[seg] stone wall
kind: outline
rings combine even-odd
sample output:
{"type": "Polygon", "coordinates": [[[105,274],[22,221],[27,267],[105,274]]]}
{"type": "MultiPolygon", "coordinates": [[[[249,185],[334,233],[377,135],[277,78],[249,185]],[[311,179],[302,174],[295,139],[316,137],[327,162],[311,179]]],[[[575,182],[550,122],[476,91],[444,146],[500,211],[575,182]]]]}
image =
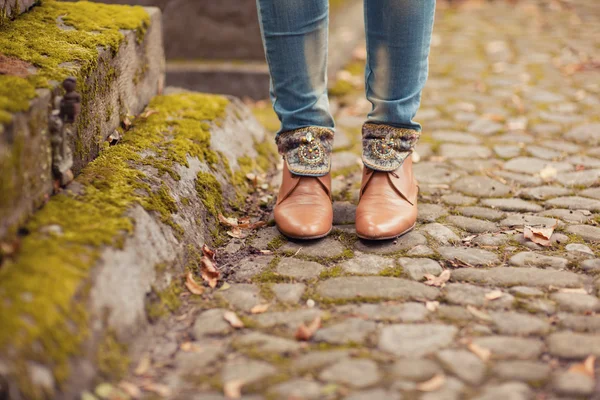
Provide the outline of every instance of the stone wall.
{"type": "Polygon", "coordinates": [[[0,0],[0,25],[3,19],[7,19],[14,18],[18,15],[26,11],[34,5],[40,2],[40,0],[0,0]]]}

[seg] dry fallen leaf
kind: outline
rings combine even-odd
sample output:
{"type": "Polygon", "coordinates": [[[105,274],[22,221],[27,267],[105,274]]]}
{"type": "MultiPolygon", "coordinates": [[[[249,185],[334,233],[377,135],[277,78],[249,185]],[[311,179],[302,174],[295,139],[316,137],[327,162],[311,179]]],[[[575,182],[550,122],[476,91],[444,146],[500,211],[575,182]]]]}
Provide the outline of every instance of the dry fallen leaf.
{"type": "Polygon", "coordinates": [[[297,330],[295,336],[296,339],[302,341],[307,341],[311,339],[314,334],[321,326],[321,319],[318,315],[308,326],[304,324],[300,325],[297,330]]]}
{"type": "Polygon", "coordinates": [[[155,393],[163,397],[167,397],[170,395],[170,391],[169,387],[163,384],[156,383],[152,382],[146,382],[142,387],[143,390],[155,393]]]}
{"type": "Polygon", "coordinates": [[[468,311],[477,318],[487,321],[491,321],[491,317],[486,313],[476,308],[471,305],[468,305],[467,308],[468,311]]]}
{"type": "Polygon", "coordinates": [[[151,359],[149,353],[144,353],[139,363],[134,371],[134,374],[138,376],[144,375],[149,369],[151,365],[151,359]]]}
{"type": "Polygon", "coordinates": [[[552,245],[550,239],[554,231],[558,224],[557,221],[553,226],[549,227],[540,228],[536,228],[526,225],[525,224],[523,234],[526,239],[529,239],[533,242],[539,244],[543,246],[548,247],[552,245]]]}
{"type": "Polygon", "coordinates": [[[238,226],[238,222],[237,218],[233,217],[225,217],[221,214],[219,214],[218,217],[219,220],[221,224],[222,224],[229,227],[236,227],[238,226]]]}
{"type": "Polygon", "coordinates": [[[201,259],[201,275],[204,280],[208,282],[211,288],[216,288],[218,280],[220,276],[220,273],[217,269],[214,262],[215,258],[215,253],[208,246],[204,245],[203,250],[204,255],[201,259]]]}
{"type": "Polygon", "coordinates": [[[584,294],[587,294],[587,291],[583,288],[563,288],[559,289],[559,292],[564,293],[584,294]]]}
{"type": "Polygon", "coordinates": [[[595,364],[596,356],[590,355],[581,363],[577,363],[572,365],[568,370],[568,372],[571,372],[583,374],[593,378],[595,377],[595,364]]]}
{"type": "Polygon", "coordinates": [[[445,375],[441,374],[437,374],[429,380],[417,384],[416,389],[423,392],[430,392],[438,390],[445,383],[446,379],[445,375]]]}
{"type": "Polygon", "coordinates": [[[118,386],[121,389],[130,397],[133,399],[137,399],[141,397],[142,393],[138,386],[137,386],[132,383],[125,381],[121,381],[118,386]]]}
{"type": "Polygon", "coordinates": [[[244,324],[234,312],[228,311],[224,313],[223,317],[232,327],[237,328],[244,328],[244,324]]]}
{"type": "Polygon", "coordinates": [[[491,355],[491,351],[488,349],[480,346],[474,343],[472,343],[468,345],[468,349],[481,359],[482,361],[486,362],[490,359],[491,355]]]}
{"type": "Polygon", "coordinates": [[[226,233],[231,237],[239,239],[243,239],[247,237],[248,235],[242,232],[242,230],[238,227],[233,227],[231,230],[226,233]]]}
{"type": "Polygon", "coordinates": [[[223,389],[224,387],[224,396],[228,399],[237,399],[241,398],[241,390],[246,381],[243,380],[237,379],[239,380],[233,380],[225,383],[223,389]]]}
{"type": "Polygon", "coordinates": [[[437,301],[427,301],[425,305],[427,310],[428,310],[431,312],[435,312],[439,308],[439,304],[441,304],[437,301]]]}
{"type": "Polygon", "coordinates": [[[259,304],[255,306],[249,311],[253,314],[260,314],[266,312],[270,306],[270,304],[259,304]]]}
{"type": "Polygon", "coordinates": [[[187,341],[189,342],[185,342],[180,345],[180,349],[185,352],[190,352],[199,353],[203,351],[202,347],[200,347],[197,343],[191,342],[187,341]]]}
{"type": "Polygon", "coordinates": [[[503,296],[503,292],[500,290],[493,290],[493,291],[486,294],[485,297],[488,300],[492,301],[498,299],[503,296]]]}
{"type": "Polygon", "coordinates": [[[140,117],[145,118],[147,118],[152,115],[158,113],[158,111],[153,109],[147,109],[145,112],[140,115],[140,117]]]}
{"type": "Polygon", "coordinates": [[[201,286],[194,280],[193,275],[191,271],[189,271],[186,276],[185,286],[191,293],[196,295],[200,295],[204,293],[204,288],[201,286]]]}
{"type": "Polygon", "coordinates": [[[426,285],[439,287],[443,287],[448,280],[449,280],[451,275],[451,271],[449,270],[445,270],[438,276],[437,276],[430,274],[425,274],[424,276],[428,280],[424,282],[426,285]]]}

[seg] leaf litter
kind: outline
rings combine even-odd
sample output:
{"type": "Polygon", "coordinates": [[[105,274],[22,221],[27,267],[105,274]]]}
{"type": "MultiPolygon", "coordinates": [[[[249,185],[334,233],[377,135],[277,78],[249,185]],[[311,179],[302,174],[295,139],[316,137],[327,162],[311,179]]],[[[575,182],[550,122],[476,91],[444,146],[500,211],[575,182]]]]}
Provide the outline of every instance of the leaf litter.
{"type": "Polygon", "coordinates": [[[423,276],[427,279],[424,283],[429,286],[442,287],[444,287],[446,283],[450,279],[451,275],[451,271],[449,270],[445,270],[438,276],[437,276],[430,274],[426,274],[423,276]]]}
{"type": "Polygon", "coordinates": [[[300,341],[309,341],[312,337],[321,326],[321,318],[322,317],[318,316],[306,326],[304,323],[299,326],[295,334],[295,338],[300,341]]]}
{"type": "Polygon", "coordinates": [[[538,228],[527,225],[524,226],[523,234],[525,238],[530,240],[535,243],[543,246],[548,247],[552,245],[550,239],[555,229],[558,225],[558,220],[554,225],[550,227],[546,227],[538,228]]]}

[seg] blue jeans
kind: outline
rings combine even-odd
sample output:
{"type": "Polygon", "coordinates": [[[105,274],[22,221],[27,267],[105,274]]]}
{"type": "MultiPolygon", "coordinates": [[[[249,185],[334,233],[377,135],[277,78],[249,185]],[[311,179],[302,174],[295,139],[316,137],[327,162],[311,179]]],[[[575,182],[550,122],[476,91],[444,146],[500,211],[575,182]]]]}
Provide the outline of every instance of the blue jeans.
{"type": "MultiPolygon", "coordinates": [[[[266,57],[271,75],[271,98],[274,109],[281,122],[280,133],[310,126],[334,129],[334,120],[328,109],[327,82],[328,0],[257,0],[258,10],[266,57]]],[[[367,122],[420,131],[421,127],[413,119],[419,107],[422,89],[426,81],[428,70],[428,58],[435,6],[435,0],[364,0],[367,47],[366,77],[366,98],[374,105],[367,117],[367,122]]]]}

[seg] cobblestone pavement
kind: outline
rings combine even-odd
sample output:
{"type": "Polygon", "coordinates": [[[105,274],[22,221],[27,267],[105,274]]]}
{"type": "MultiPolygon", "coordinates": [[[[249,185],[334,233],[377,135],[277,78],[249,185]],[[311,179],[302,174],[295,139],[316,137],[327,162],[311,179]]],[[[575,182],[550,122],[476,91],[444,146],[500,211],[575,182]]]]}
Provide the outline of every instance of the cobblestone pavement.
{"type": "MultiPolygon", "coordinates": [[[[150,349],[143,341],[133,349],[142,359],[136,373],[125,379],[136,384],[150,378],[158,385],[152,390],[173,399],[216,400],[240,387],[243,399],[346,399],[351,400],[444,399],[508,400],[533,399],[600,399],[600,375],[589,356],[600,356],[600,278],[600,226],[600,71],[598,61],[600,14],[594,1],[546,2],[521,1],[514,6],[498,1],[482,7],[439,9],[433,44],[430,77],[417,120],[424,124],[424,136],[417,148],[415,171],[420,183],[419,223],[414,231],[392,242],[368,243],[357,240],[352,226],[360,177],[358,131],[369,106],[358,90],[340,91],[334,101],[339,128],[334,159],[335,229],[329,238],[312,242],[287,242],[272,225],[245,241],[235,239],[219,250],[219,260],[231,269],[224,286],[200,299],[188,294],[182,309],[148,333],[156,339],[150,349]],[[534,229],[556,227],[546,247],[523,237],[526,225],[534,229]],[[323,325],[307,342],[294,339],[299,325],[309,325],[319,316],[323,325]],[[236,329],[223,318],[227,310],[237,313],[245,327],[236,329]],[[438,287],[432,278],[443,274],[438,287]]],[[[360,73],[351,68],[339,77],[360,88],[360,73]]]]}

